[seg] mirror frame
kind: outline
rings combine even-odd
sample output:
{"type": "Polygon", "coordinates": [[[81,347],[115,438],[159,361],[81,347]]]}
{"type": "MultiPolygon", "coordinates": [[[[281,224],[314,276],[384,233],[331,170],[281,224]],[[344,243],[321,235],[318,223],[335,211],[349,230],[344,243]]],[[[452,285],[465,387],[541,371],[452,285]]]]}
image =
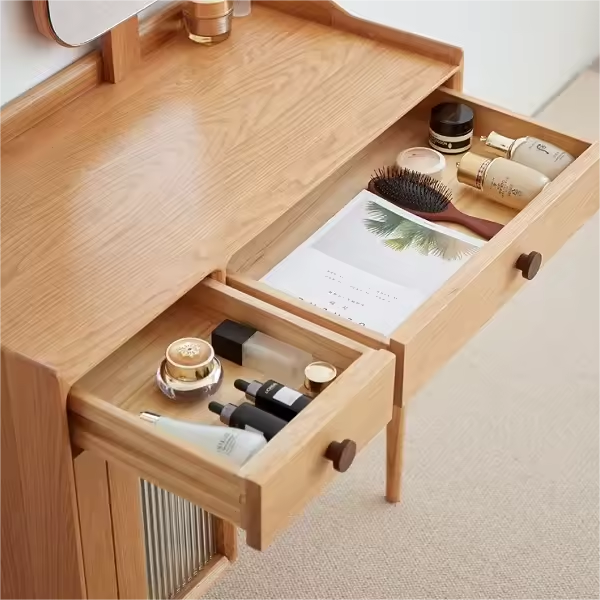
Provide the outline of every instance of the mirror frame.
{"type": "MultiPolygon", "coordinates": [[[[126,21],[159,0],[146,0],[145,4],[139,10],[121,18],[106,29],[100,32],[94,37],[76,44],[70,43],[62,39],[58,34],[52,22],[50,4],[50,0],[32,0],[34,17],[38,31],[48,38],[58,43],[59,45],[72,48],[82,46],[102,37],[106,33],[115,27],[126,21]]],[[[62,0],[53,0],[57,2],[62,0]]]]}

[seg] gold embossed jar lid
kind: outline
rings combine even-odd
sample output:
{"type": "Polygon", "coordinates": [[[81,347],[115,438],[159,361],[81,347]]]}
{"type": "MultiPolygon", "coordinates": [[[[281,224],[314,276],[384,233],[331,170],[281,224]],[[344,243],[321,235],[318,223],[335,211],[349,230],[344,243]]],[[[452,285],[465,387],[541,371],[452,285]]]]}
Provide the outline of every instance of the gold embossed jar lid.
{"type": "Polygon", "coordinates": [[[189,337],[177,340],[171,343],[166,350],[166,369],[171,377],[184,381],[196,381],[208,376],[215,367],[215,357],[213,347],[207,342],[198,338],[189,337]]]}

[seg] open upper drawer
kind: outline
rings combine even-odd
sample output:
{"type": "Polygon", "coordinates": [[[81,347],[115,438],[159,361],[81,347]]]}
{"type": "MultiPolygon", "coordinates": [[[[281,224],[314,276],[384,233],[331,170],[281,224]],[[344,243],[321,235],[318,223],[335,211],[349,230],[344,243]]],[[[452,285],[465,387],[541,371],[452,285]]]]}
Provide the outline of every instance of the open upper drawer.
{"type": "MultiPolygon", "coordinates": [[[[303,508],[335,474],[334,465],[324,457],[330,443],[349,439],[355,442],[359,451],[391,419],[395,357],[387,351],[371,349],[212,280],[205,280],[89,373],[72,388],[68,402],[71,434],[74,445],[131,467],[142,477],[198,504],[212,513],[246,529],[248,544],[258,549],[264,549],[279,530],[285,527],[289,517],[303,508]],[[148,410],[165,416],[201,423],[218,424],[218,416],[208,411],[208,400],[174,404],[159,392],[154,381],[154,375],[169,343],[178,338],[191,336],[209,339],[210,332],[226,318],[250,325],[265,333],[311,353],[316,360],[325,360],[336,366],[342,374],[259,452],[239,469],[205,451],[165,434],[138,418],[139,412],[148,410]]],[[[244,395],[232,386],[235,378],[266,380],[269,373],[258,373],[223,360],[225,379],[219,391],[211,399],[239,404],[244,395]]]]}
{"type": "Polygon", "coordinates": [[[438,90],[389,129],[355,158],[348,162],[317,189],[234,256],[228,266],[228,284],[275,305],[374,347],[391,348],[397,359],[396,403],[400,403],[414,394],[424,382],[492,317],[495,313],[527,280],[515,265],[521,255],[539,251],[546,261],[598,208],[598,146],[556,132],[522,117],[504,112],[459,93],[448,90],[438,90]],[[466,213],[503,223],[505,227],[406,320],[398,328],[389,339],[280,292],[260,282],[261,278],[364,188],[376,168],[393,164],[399,152],[410,147],[427,145],[429,112],[432,106],[443,101],[467,102],[475,111],[475,139],[494,130],[513,138],[530,135],[553,143],[579,157],[520,212],[486,199],[479,191],[456,182],[455,165],[460,156],[448,157],[444,180],[452,189],[455,204],[466,213]]]}

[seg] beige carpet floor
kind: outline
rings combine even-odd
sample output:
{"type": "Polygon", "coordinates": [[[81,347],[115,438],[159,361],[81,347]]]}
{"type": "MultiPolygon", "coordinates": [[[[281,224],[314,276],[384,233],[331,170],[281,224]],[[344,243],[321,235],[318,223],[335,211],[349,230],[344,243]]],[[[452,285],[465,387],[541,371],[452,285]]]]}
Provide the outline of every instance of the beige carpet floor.
{"type": "MultiPolygon", "coordinates": [[[[598,384],[599,376],[598,221],[597,216],[576,234],[530,283],[451,361],[409,405],[403,503],[393,506],[384,502],[384,436],[375,439],[346,474],[341,477],[263,554],[242,546],[239,562],[207,595],[216,598],[599,598],[598,524],[599,508],[598,384]]],[[[583,110],[580,93],[567,110],[544,109],[551,125],[582,134],[582,127],[591,122],[587,137],[598,138],[598,85],[596,73],[595,97],[586,96],[583,110]],[[596,119],[586,121],[585,109],[596,119]]]]}

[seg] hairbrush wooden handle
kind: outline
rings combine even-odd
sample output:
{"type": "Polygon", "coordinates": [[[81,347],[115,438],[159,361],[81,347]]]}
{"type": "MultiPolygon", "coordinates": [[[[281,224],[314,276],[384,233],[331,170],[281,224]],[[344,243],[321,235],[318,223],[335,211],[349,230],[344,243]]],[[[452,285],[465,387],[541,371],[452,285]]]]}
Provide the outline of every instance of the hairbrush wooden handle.
{"type": "Polygon", "coordinates": [[[474,233],[488,240],[495,236],[503,227],[503,225],[492,221],[476,217],[462,213],[460,213],[463,217],[454,221],[454,222],[462,225],[470,229],[474,233]]]}
{"type": "MultiPolygon", "coordinates": [[[[463,213],[450,203],[445,210],[437,214],[435,220],[442,221],[451,222],[462,225],[487,240],[491,239],[495,235],[503,228],[502,224],[463,213]]],[[[431,220],[433,215],[429,214],[427,218],[431,220]]]]}

